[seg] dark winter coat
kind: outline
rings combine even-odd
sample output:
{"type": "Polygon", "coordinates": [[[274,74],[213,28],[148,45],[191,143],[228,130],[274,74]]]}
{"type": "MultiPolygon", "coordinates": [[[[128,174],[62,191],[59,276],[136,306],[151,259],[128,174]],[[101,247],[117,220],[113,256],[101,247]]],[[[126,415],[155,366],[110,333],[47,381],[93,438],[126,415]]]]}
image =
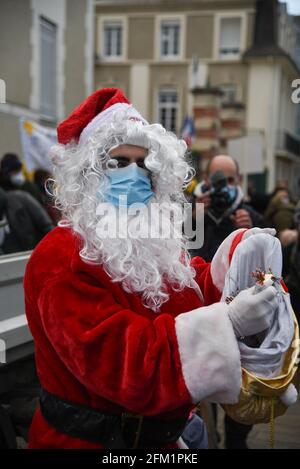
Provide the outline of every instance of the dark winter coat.
{"type": "Polygon", "coordinates": [[[51,220],[48,215],[38,202],[27,192],[19,190],[6,192],[0,188],[0,195],[2,210],[1,219],[4,214],[8,222],[9,229],[6,235],[3,243],[0,247],[0,253],[4,254],[23,251],[32,250],[38,243],[53,227],[51,220]]]}

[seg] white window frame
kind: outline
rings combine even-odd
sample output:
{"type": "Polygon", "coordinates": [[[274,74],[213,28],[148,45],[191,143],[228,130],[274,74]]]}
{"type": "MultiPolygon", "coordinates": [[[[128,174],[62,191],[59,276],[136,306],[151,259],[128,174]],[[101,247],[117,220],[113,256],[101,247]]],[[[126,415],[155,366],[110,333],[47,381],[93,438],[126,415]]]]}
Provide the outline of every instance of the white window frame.
{"type": "Polygon", "coordinates": [[[112,15],[108,16],[104,15],[97,16],[97,46],[96,51],[101,61],[110,62],[118,62],[123,61],[127,59],[128,19],[124,16],[112,15]],[[117,55],[109,56],[105,55],[105,25],[111,23],[120,23],[122,30],[121,51],[121,55],[117,55]]]}
{"type": "Polygon", "coordinates": [[[160,52],[161,58],[168,59],[172,58],[170,59],[176,58],[179,56],[180,52],[180,40],[182,32],[181,29],[181,25],[180,21],[176,20],[165,20],[161,22],[160,39],[160,52]],[[175,38],[174,31],[169,30],[166,38],[163,32],[163,30],[164,26],[165,27],[172,28],[176,28],[178,29],[178,33],[177,52],[170,53],[168,50],[167,53],[163,53],[164,46],[163,48],[163,44],[167,39],[167,47],[168,49],[173,48],[174,50],[175,46],[174,42],[175,38]]]}
{"type": "Polygon", "coordinates": [[[155,19],[155,27],[154,42],[155,58],[156,60],[165,62],[172,61],[179,61],[184,60],[185,56],[186,30],[186,16],[182,14],[178,14],[176,15],[157,15],[155,19]],[[178,54],[174,55],[170,55],[164,56],[161,53],[161,39],[162,23],[166,22],[175,22],[179,24],[180,31],[179,36],[179,47],[178,54]]]}
{"type": "Polygon", "coordinates": [[[219,12],[215,14],[214,27],[214,55],[213,53],[214,60],[225,62],[232,61],[237,61],[241,60],[241,56],[246,49],[247,39],[247,12],[235,11],[228,12],[219,12]],[[241,19],[241,25],[240,48],[240,53],[235,56],[223,57],[220,56],[220,45],[221,23],[222,19],[233,19],[237,18],[241,19]]]}
{"type": "Polygon", "coordinates": [[[161,123],[160,120],[160,109],[161,111],[160,94],[163,92],[167,92],[172,91],[176,92],[177,96],[177,101],[176,105],[177,113],[176,111],[175,129],[175,133],[179,133],[180,111],[180,106],[181,98],[180,93],[177,87],[173,86],[169,85],[171,86],[162,86],[158,88],[157,93],[157,99],[156,97],[157,107],[156,118],[157,122],[161,123]]]}
{"type": "Polygon", "coordinates": [[[104,58],[109,59],[114,58],[114,59],[118,58],[122,56],[123,44],[123,26],[122,22],[116,21],[118,22],[104,22],[103,34],[104,46],[104,58]],[[107,45],[108,39],[111,43],[109,48],[107,45]],[[109,40],[107,32],[110,30],[109,34],[110,38],[109,40]]]}

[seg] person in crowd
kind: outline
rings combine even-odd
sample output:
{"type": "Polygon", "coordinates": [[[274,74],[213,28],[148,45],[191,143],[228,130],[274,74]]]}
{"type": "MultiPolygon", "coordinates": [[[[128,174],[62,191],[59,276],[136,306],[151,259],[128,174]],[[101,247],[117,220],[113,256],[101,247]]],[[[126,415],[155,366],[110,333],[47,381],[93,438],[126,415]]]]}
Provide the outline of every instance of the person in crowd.
{"type": "Polygon", "coordinates": [[[218,402],[237,402],[241,385],[241,365],[237,338],[267,329],[278,304],[275,287],[269,287],[253,296],[252,289],[242,290],[229,305],[220,302],[221,294],[215,282],[220,270],[220,258],[249,236],[255,236],[257,231],[247,230],[232,236],[210,264],[197,257],[191,264],[187,249],[187,241],[183,236],[179,209],[182,205],[184,187],[190,178],[191,170],[186,160],[186,143],[167,131],[159,124],[149,124],[131,104],[120,89],[110,88],[94,92],[58,126],[58,145],[51,150],[54,166],[55,192],[57,203],[63,210],[63,217],[58,227],[46,236],[33,253],[27,265],[24,282],[27,319],[35,342],[37,371],[41,384],[40,407],[33,418],[29,442],[29,448],[132,448],[187,447],[184,441],[196,443],[195,426],[200,422],[200,441],[205,436],[200,419],[190,419],[190,413],[198,402],[208,399],[218,402]],[[171,223],[173,236],[157,237],[162,218],[164,224],[171,223]],[[161,206],[158,216],[148,216],[148,208],[161,206]],[[188,433],[181,439],[187,424],[188,433]],[[174,221],[174,203],[177,216],[174,221]],[[117,226],[118,230],[106,229],[117,226]]]}
{"type": "Polygon", "coordinates": [[[284,179],[280,179],[276,181],[275,193],[278,190],[288,190],[289,186],[288,180],[284,179]]]}
{"type": "MultiPolygon", "coordinates": [[[[288,279],[291,266],[291,257],[293,254],[294,248],[298,235],[297,225],[295,222],[295,205],[291,199],[288,189],[285,188],[284,181],[279,181],[270,197],[270,201],[265,213],[266,222],[267,222],[269,226],[276,228],[277,236],[281,242],[282,246],[283,260],[283,278],[288,279]]],[[[293,293],[292,297],[295,298],[295,291],[290,284],[291,290],[293,293]]]]}
{"type": "Polygon", "coordinates": [[[55,207],[54,202],[54,198],[51,192],[51,188],[52,176],[49,172],[42,169],[36,169],[34,173],[34,182],[39,191],[40,195],[43,205],[44,209],[45,209],[55,225],[60,221],[61,212],[55,207]]]}
{"type": "Polygon", "coordinates": [[[234,159],[226,155],[219,155],[212,158],[207,167],[205,180],[199,184],[194,190],[195,202],[204,204],[204,244],[202,248],[196,251],[191,251],[192,256],[199,255],[207,261],[211,261],[218,248],[225,238],[236,229],[242,228],[265,227],[263,217],[259,214],[251,207],[244,202],[244,195],[240,183],[240,177],[238,164],[234,159]]]}
{"type": "MultiPolygon", "coordinates": [[[[271,226],[276,229],[277,235],[280,239],[283,231],[293,229],[295,226],[294,222],[295,208],[295,204],[291,200],[288,190],[281,187],[277,186],[272,195],[269,203],[265,213],[266,222],[271,226]]],[[[287,241],[283,240],[284,244],[287,241]]]]}
{"type": "Polygon", "coordinates": [[[51,220],[47,214],[36,200],[28,193],[21,191],[13,191],[5,192],[0,186],[0,255],[32,250],[38,243],[53,227],[51,220]]]}
{"type": "Polygon", "coordinates": [[[264,216],[264,214],[267,208],[270,201],[271,195],[265,192],[257,191],[253,180],[248,181],[248,186],[247,193],[248,191],[248,196],[246,200],[247,205],[251,207],[258,213],[262,216],[264,216]]]}
{"type": "MultiPolygon", "coordinates": [[[[279,238],[281,242],[283,251],[283,278],[289,290],[292,305],[299,323],[300,321],[300,293],[299,289],[300,281],[300,202],[299,200],[295,208],[295,212],[293,218],[293,223],[289,223],[289,227],[281,230],[279,234],[279,238]]],[[[286,215],[285,219],[287,219],[286,215]]]]}
{"type": "Polygon", "coordinates": [[[34,182],[28,181],[25,176],[22,170],[22,163],[17,155],[13,153],[6,153],[2,158],[0,162],[0,185],[5,191],[18,190],[26,191],[32,196],[42,205],[42,199],[38,189],[34,182]]]}

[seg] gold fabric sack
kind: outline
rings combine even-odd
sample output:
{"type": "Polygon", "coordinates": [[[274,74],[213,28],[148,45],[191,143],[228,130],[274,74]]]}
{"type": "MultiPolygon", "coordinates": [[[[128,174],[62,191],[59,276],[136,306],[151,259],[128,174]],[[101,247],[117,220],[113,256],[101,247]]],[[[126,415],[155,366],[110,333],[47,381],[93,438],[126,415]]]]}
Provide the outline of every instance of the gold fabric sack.
{"type": "Polygon", "coordinates": [[[295,329],[292,343],[288,350],[285,354],[285,358],[281,374],[274,378],[261,378],[243,368],[242,369],[242,386],[238,403],[233,405],[223,405],[226,414],[239,423],[246,424],[268,423],[274,418],[284,414],[289,406],[284,405],[280,398],[287,389],[290,384],[294,385],[297,391],[299,391],[299,378],[298,363],[300,351],[299,328],[296,317],[293,312],[295,329]]]}

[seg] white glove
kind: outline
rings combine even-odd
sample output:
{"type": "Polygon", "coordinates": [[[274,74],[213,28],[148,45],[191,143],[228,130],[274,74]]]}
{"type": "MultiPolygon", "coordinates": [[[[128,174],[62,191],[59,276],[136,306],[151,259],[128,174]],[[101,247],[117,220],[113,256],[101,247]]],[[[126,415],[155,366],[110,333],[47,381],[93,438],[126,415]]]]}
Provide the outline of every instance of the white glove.
{"type": "Polygon", "coordinates": [[[279,304],[279,302],[276,289],[272,286],[270,286],[257,293],[254,286],[239,293],[229,305],[228,314],[233,326],[236,337],[252,336],[269,328],[271,324],[273,315],[279,304]]]}

